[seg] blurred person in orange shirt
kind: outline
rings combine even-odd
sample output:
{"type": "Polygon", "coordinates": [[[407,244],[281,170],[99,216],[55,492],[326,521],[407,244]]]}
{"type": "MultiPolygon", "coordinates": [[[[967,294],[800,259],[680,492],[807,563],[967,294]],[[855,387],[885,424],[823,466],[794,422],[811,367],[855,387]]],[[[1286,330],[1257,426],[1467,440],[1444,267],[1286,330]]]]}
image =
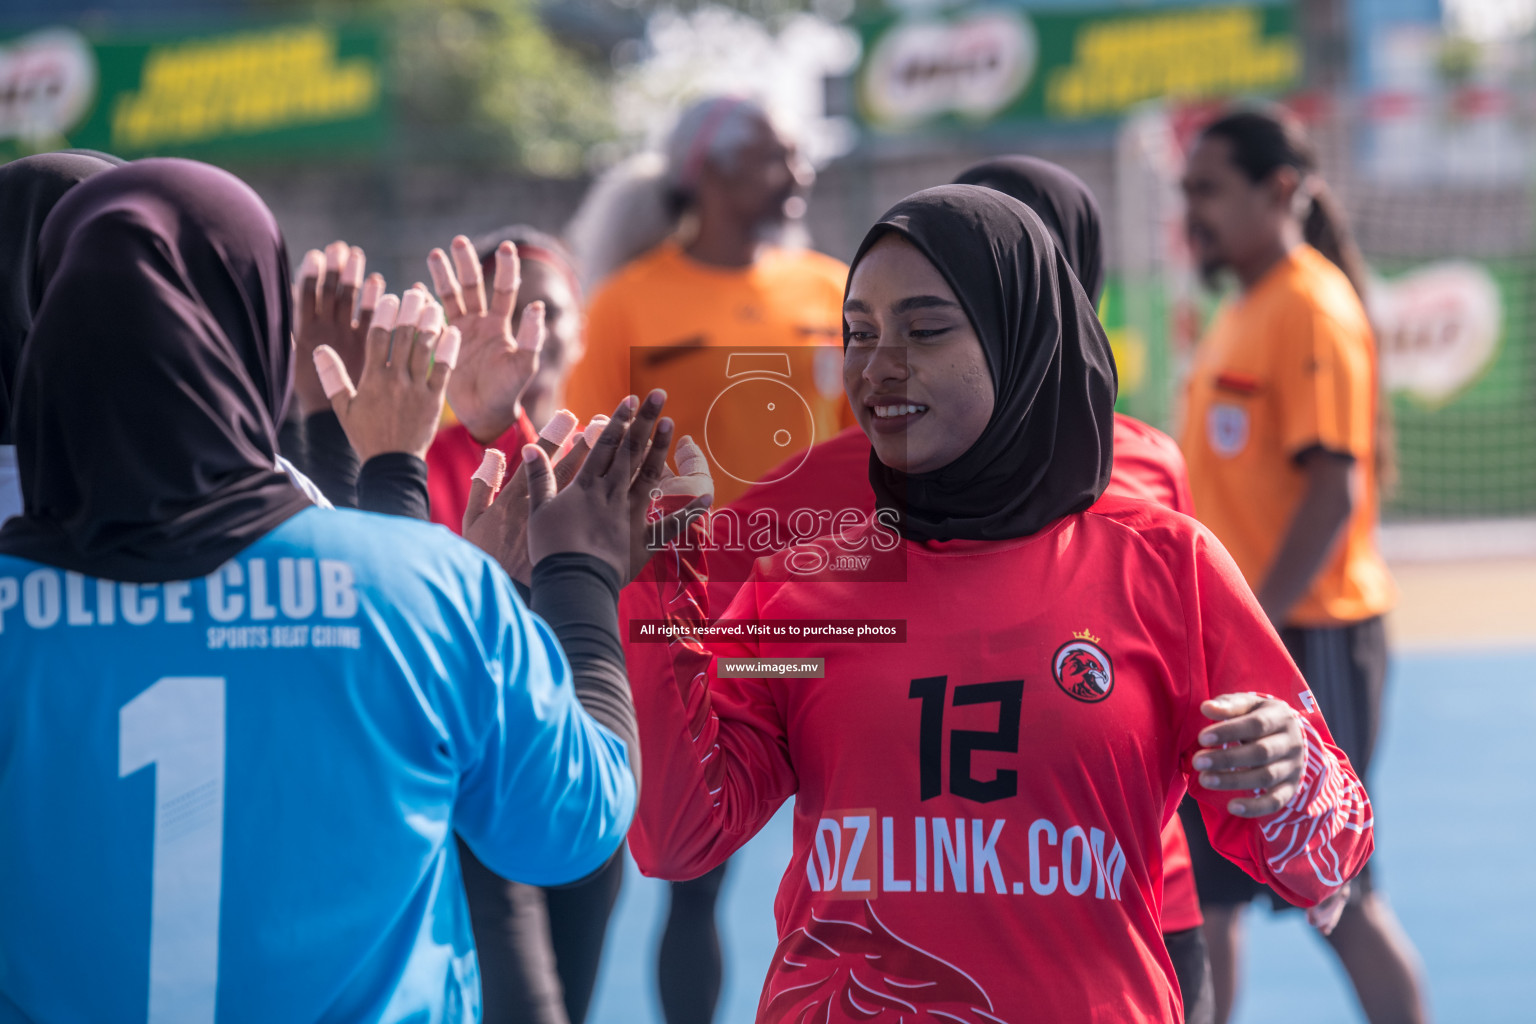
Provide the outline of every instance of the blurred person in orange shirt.
{"type": "MultiPolygon", "coordinates": [[[[1183,182],[1190,244],[1208,282],[1231,270],[1241,290],[1222,306],[1196,353],[1189,381],[1182,445],[1198,514],[1233,556],[1300,669],[1343,750],[1366,780],[1380,717],[1387,664],[1383,616],[1395,602],[1395,587],[1375,542],[1382,419],[1375,340],[1360,298],[1361,261],[1342,216],[1316,170],[1315,154],[1299,125],[1280,113],[1247,109],[1228,113],[1204,128],[1189,156],[1183,182]]],[[[1349,974],[1367,1017],[1372,1023],[1425,1021],[1417,954],[1371,877],[1369,863],[1353,883],[1350,903],[1328,941],[1349,974]]],[[[1215,981],[1218,1024],[1229,1017],[1236,993],[1242,909],[1263,887],[1212,853],[1197,814],[1186,815],[1215,981]]]]}
{"type": "MultiPolygon", "coordinates": [[[[842,302],[848,267],[832,257],[784,243],[796,230],[815,174],[792,140],[757,102],[743,97],[719,96],[698,101],[682,111],[660,154],[648,154],[621,165],[595,186],[567,233],[593,297],[587,310],[584,355],[567,382],[566,405],[581,419],[608,412],[627,395],[665,388],[677,436],[690,435],[701,445],[714,475],[717,507],[725,505],[792,456],[854,422],[842,388],[842,302]]],[[[725,865],[694,881],[675,883],[659,960],[661,1003],[669,1024],[712,1020],[723,970],[714,910],[725,865]]]]}
{"type": "Polygon", "coordinates": [[[588,311],[585,356],[571,373],[568,406],[582,419],[611,408],[626,395],[663,387],[679,434],[693,435],[709,458],[720,505],[727,503],[791,455],[853,423],[841,386],[841,307],[847,267],[832,257],[784,242],[797,233],[814,173],[793,142],[754,100],[724,95],[700,101],[684,110],[667,141],[664,156],[632,160],[595,188],[568,232],[594,292],[588,311]]]}

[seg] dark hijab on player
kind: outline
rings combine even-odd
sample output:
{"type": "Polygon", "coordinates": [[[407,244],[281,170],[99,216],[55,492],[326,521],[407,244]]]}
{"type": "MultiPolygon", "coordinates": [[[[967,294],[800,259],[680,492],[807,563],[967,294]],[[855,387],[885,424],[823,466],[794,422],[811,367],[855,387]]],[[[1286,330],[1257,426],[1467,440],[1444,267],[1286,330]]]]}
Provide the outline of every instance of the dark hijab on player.
{"type": "Polygon", "coordinates": [[[57,204],[41,235],[36,269],[41,296],[15,384],[13,421],[25,501],[24,513],[0,527],[0,551],[74,571],[129,582],[159,582],[204,576],[310,503],[275,466],[276,431],[290,388],[290,303],[286,252],[277,223],[255,192],[228,172],[187,160],[155,159],[127,164],[77,185],[57,204]]]}
{"type": "Polygon", "coordinates": [[[78,183],[122,163],[118,158],[90,151],[76,150],[25,157],[0,166],[0,257],[0,444],[14,444],[11,426],[12,398],[22,347],[29,333],[40,294],[35,273],[39,240],[45,219],[65,194],[78,183]]]}
{"type": "Polygon", "coordinates": [[[962,172],[955,180],[956,184],[981,185],[1007,194],[1023,203],[1040,217],[1078,278],[1091,302],[1097,307],[1104,285],[1104,247],[1100,212],[1093,194],[1078,177],[1059,165],[1030,156],[1004,156],[981,162],[962,172]]]}
{"type": "Polygon", "coordinates": [[[1033,534],[1065,515],[1089,508],[1107,486],[1112,464],[1112,418],[1117,382],[1111,350],[1089,299],[1042,221],[1025,204],[990,188],[950,184],[919,192],[899,202],[868,232],[852,262],[849,275],[874,244],[893,231],[915,246],[941,273],[958,298],[983,346],[995,394],[994,411],[978,439],[956,461],[928,473],[906,474],[887,467],[871,453],[870,478],[879,505],[897,510],[902,535],[918,541],[959,539],[999,540],[1033,534]]]}

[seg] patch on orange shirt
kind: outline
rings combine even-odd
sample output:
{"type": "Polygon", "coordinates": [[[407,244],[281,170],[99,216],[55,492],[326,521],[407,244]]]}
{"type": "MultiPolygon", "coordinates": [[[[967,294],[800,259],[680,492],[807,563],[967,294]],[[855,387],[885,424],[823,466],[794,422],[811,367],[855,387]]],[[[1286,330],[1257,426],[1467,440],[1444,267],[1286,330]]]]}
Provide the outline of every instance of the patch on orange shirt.
{"type": "Polygon", "coordinates": [[[1216,379],[1216,388],[1241,394],[1256,394],[1260,388],[1260,383],[1255,377],[1227,372],[1219,375],[1216,379]]]}

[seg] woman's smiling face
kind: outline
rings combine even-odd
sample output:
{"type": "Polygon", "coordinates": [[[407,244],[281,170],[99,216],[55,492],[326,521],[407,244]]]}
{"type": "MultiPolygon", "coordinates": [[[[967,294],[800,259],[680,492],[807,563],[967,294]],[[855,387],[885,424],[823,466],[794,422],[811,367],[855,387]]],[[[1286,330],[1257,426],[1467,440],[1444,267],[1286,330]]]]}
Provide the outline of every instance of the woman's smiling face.
{"type": "Polygon", "coordinates": [[[858,421],[883,465],[906,474],[926,473],[951,464],[974,444],[989,422],[996,398],[984,350],[958,298],[935,266],[912,244],[892,231],[868,250],[853,272],[844,307],[845,335],[844,387],[858,421]]]}

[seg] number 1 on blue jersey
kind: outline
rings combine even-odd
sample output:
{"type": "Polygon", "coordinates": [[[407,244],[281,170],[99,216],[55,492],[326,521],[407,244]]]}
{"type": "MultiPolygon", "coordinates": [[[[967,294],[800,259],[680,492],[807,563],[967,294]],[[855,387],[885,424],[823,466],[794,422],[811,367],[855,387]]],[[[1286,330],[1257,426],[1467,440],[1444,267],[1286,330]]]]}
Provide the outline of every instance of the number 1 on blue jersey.
{"type": "Polygon", "coordinates": [[[155,776],[148,1024],[213,1024],[217,983],[225,761],[225,679],[218,677],[163,677],[120,709],[120,779],[154,764],[155,776]]]}

